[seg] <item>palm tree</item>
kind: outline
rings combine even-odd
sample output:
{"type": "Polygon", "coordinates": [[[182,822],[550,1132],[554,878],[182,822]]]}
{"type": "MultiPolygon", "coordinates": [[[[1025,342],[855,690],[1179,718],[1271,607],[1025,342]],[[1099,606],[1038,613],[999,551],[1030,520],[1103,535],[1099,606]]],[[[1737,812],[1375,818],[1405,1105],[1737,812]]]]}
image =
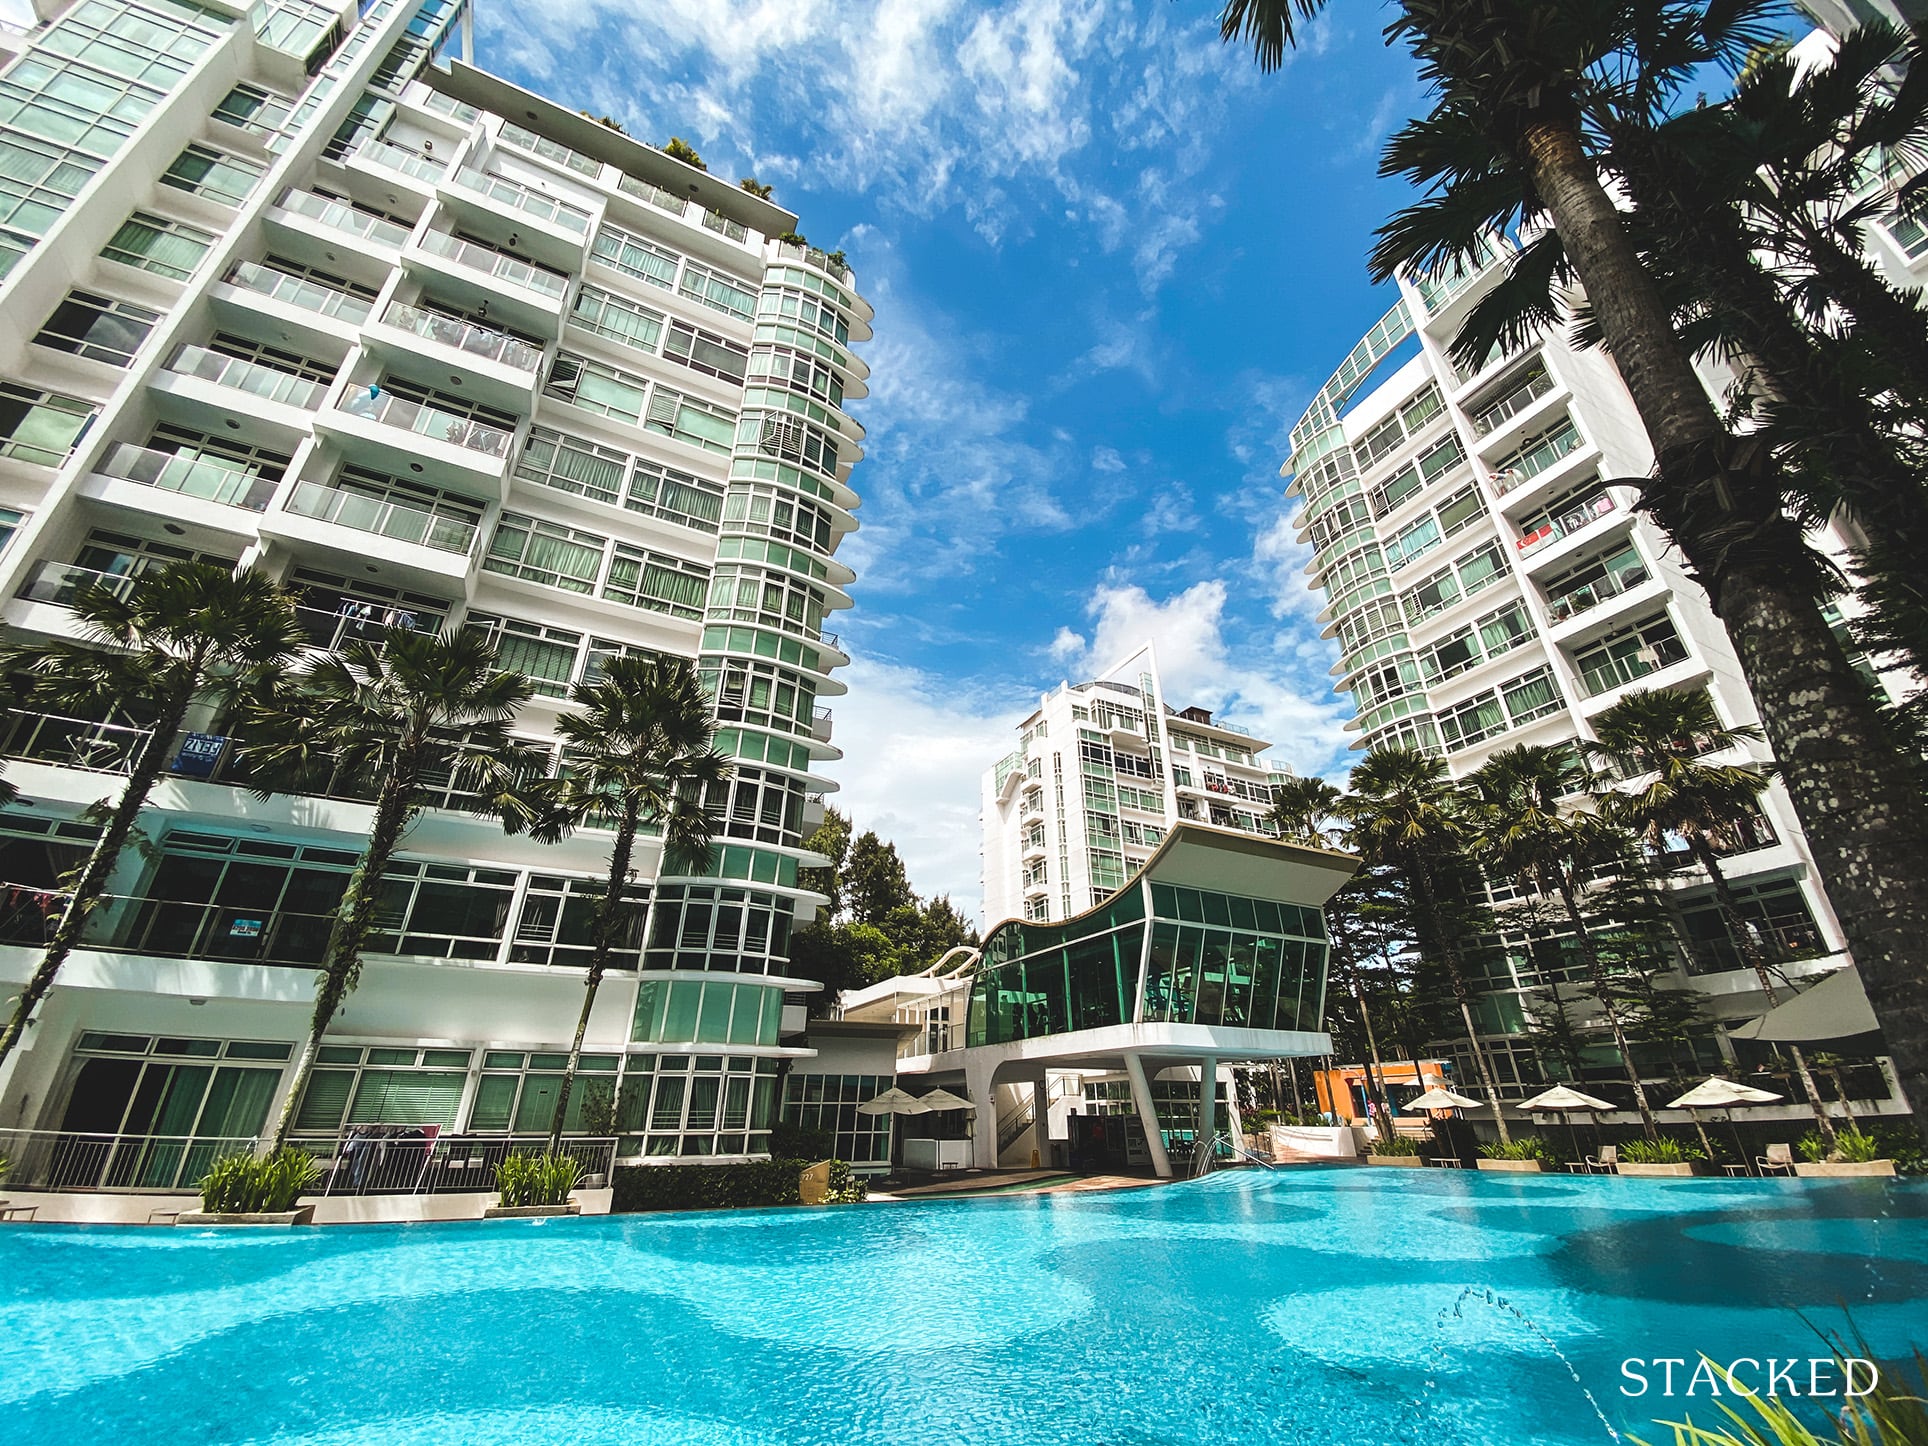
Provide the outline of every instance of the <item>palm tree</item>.
{"type": "MultiPolygon", "coordinates": [[[[1724,926],[1746,964],[1753,969],[1770,1009],[1778,999],[1771,972],[1780,952],[1742,912],[1720,861],[1717,841],[1753,818],[1772,777],[1772,765],[1709,763],[1706,757],[1761,738],[1757,727],[1723,725],[1705,691],[1635,690],[1593,720],[1598,741],[1583,745],[1590,756],[1606,764],[1631,786],[1601,794],[1601,810],[1646,840],[1651,848],[1665,848],[1668,837],[1680,837],[1708,875],[1724,926]]],[[[1832,1145],[1835,1131],[1798,1044],[1789,1048],[1806,1096],[1824,1135],[1832,1145]]]]}
{"type": "Polygon", "coordinates": [[[272,682],[306,644],[291,600],[266,576],[250,568],[235,572],[211,563],[183,561],[112,584],[93,584],[77,590],[70,607],[89,641],[55,640],[12,650],[7,663],[31,680],[31,700],[84,716],[124,715],[144,731],[128,765],[126,781],[105,818],[100,835],[79,869],[43,956],[0,1036],[0,1062],[11,1053],[101,901],[149,794],[167,767],[181,730],[197,706],[224,707],[272,682]]]}
{"type": "Polygon", "coordinates": [[[1584,791],[1589,780],[1571,748],[1558,745],[1521,745],[1496,752],[1465,780],[1479,805],[1480,841],[1476,851],[1490,868],[1529,877],[1538,893],[1559,899],[1609,1025],[1648,1138],[1658,1140],[1658,1133],[1616,998],[1617,985],[1609,978],[1598,944],[1581,908],[1579,896],[1593,867],[1612,862],[1627,851],[1626,835],[1598,815],[1584,810],[1562,810],[1561,801],[1584,791]]]}
{"type": "MultiPolygon", "coordinates": [[[[1382,170],[1408,175],[1429,194],[1386,226],[1373,260],[1375,274],[1475,259],[1499,223],[1550,221],[1559,243],[1558,261],[1584,287],[1598,327],[1654,445],[1657,467],[1641,503],[1670,535],[1726,623],[1794,802],[1877,1011],[1889,1023],[1889,1041],[1904,1089],[1928,1097],[1928,846],[1914,760],[1896,739],[1821,611],[1832,580],[1782,508],[1782,482],[1769,447],[1725,428],[1674,331],[1672,310],[1604,186],[1592,144],[1600,116],[1630,111],[1660,112],[1709,61],[1735,68],[1768,34],[1766,0],[1699,6],[1632,0],[1403,0],[1388,35],[1409,43],[1437,100],[1431,116],[1408,125],[1389,145],[1382,170]]],[[[1275,67],[1294,38],[1294,20],[1318,13],[1324,0],[1230,0],[1220,15],[1223,34],[1253,38],[1261,67],[1275,67]]],[[[1537,266],[1553,264],[1547,253],[1527,248],[1537,266]]]]}
{"type": "MultiPolygon", "coordinates": [[[[1319,848],[1332,848],[1341,819],[1343,795],[1338,788],[1317,776],[1296,776],[1273,786],[1273,800],[1264,820],[1284,841],[1319,848]]],[[[1368,1052],[1367,1089],[1378,1110],[1380,1123],[1390,1133],[1392,1117],[1373,1019],[1357,957],[1342,944],[1352,932],[1344,926],[1348,917],[1356,913],[1356,896],[1350,882],[1327,902],[1329,958],[1342,969],[1359,1012],[1368,1052]]]]}
{"type": "Polygon", "coordinates": [[[664,873],[694,872],[707,862],[718,817],[703,802],[728,776],[728,761],[713,749],[714,721],[706,694],[686,659],[653,657],[611,657],[597,680],[576,685],[569,698],[580,710],[562,714],[555,728],[564,745],[564,768],[546,791],[548,816],[537,835],[546,838],[586,824],[614,830],[604,887],[591,923],[591,947],[582,1006],[555,1106],[548,1147],[552,1154],[558,1149],[599,984],[627,937],[640,946],[641,911],[625,898],[637,836],[644,825],[657,825],[663,833],[664,873]]]}
{"type": "Polygon", "coordinates": [[[391,627],[311,663],[295,680],[291,698],[253,710],[252,725],[260,740],[243,749],[244,759],[262,780],[263,791],[318,784],[338,775],[366,781],[374,791],[370,836],[336,912],[320,968],[311,1025],[271,1143],[276,1150],[285,1144],[327,1028],[359,979],[364,946],[373,926],[385,872],[414,818],[447,786],[474,800],[476,812],[497,816],[512,833],[533,819],[526,782],[543,771],[544,755],[509,736],[508,725],[532,692],[526,677],[496,669],[494,652],[478,633],[463,631],[447,637],[391,627]]]}
{"type": "Polygon", "coordinates": [[[1478,1074],[1487,1092],[1501,1141],[1510,1141],[1494,1074],[1476,1031],[1462,956],[1462,937],[1477,932],[1477,874],[1467,853],[1468,835],[1465,799],[1449,780],[1444,762],[1411,749],[1382,747],[1371,750],[1350,775],[1351,793],[1342,801],[1347,840],[1369,865],[1388,865],[1404,875],[1410,907],[1410,929],[1421,956],[1446,968],[1478,1074]]]}

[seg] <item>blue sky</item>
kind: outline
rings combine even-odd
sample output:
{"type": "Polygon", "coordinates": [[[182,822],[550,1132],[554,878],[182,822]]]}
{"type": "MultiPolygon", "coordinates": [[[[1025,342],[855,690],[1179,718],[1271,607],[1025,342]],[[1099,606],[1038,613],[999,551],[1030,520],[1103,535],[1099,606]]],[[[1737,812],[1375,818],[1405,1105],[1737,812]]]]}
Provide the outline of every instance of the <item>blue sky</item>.
{"type": "Polygon", "coordinates": [[[1344,759],[1346,705],[1330,691],[1331,645],[1320,639],[1277,472],[1291,424],[1351,345],[1391,303],[1364,275],[1371,232],[1403,195],[1375,174],[1378,145],[1420,100],[1409,58],[1383,48],[1376,7],[1337,5],[1280,75],[1260,76],[1247,53],[1218,43],[1210,0],[650,0],[481,0],[476,61],[557,100],[614,116],[640,139],[687,138],[717,174],[768,181],[814,245],[844,249],[877,313],[871,397],[851,407],[870,435],[856,475],[863,527],[842,553],[858,571],[855,610],[833,619],[853,653],[848,697],[834,700],[843,807],[900,846],[917,887],[977,906],[978,783],[1040,691],[1093,671],[1148,636],[1157,643],[1172,700],[1205,704],[1275,740],[1275,753],[1300,771],[1330,772],[1344,759]]]}

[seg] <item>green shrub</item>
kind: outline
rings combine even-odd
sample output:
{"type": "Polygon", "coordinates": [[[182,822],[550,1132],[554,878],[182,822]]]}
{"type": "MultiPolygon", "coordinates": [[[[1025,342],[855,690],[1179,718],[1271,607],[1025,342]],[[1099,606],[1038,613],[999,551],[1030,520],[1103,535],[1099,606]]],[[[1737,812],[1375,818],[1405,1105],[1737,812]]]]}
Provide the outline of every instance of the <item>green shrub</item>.
{"type": "Polygon", "coordinates": [[[1664,1136],[1656,1141],[1637,1139],[1621,1144],[1618,1151],[1620,1160],[1628,1163],[1643,1164],[1678,1164],[1704,1160],[1707,1154],[1699,1145],[1687,1143],[1675,1138],[1664,1136]]]}
{"type": "Polygon", "coordinates": [[[1558,1164],[1559,1158],[1546,1140],[1536,1136],[1517,1138],[1508,1143],[1492,1142],[1479,1144],[1478,1154],[1484,1158],[1499,1160],[1536,1160],[1546,1164],[1558,1164]]]}
{"type": "Polygon", "coordinates": [[[244,1153],[230,1155],[216,1161],[198,1184],[205,1213],[283,1213],[293,1210],[300,1196],[314,1185],[323,1171],[318,1161],[299,1146],[285,1146],[264,1158],[244,1153]]]}
{"type": "Polygon", "coordinates": [[[612,1178],[612,1212],[794,1205],[800,1203],[799,1176],[811,1161],[791,1157],[737,1164],[638,1166],[618,1166],[612,1178]]]}
{"type": "Polygon", "coordinates": [[[828,1174],[828,1187],[824,1203],[861,1203],[867,1200],[868,1193],[867,1184],[861,1176],[856,1175],[849,1163],[841,1160],[832,1160],[828,1174]]]}
{"type": "Polygon", "coordinates": [[[0,1182],[3,1182],[11,1171],[12,1165],[10,1158],[4,1155],[0,1155],[0,1182]]]}
{"type": "Polygon", "coordinates": [[[581,1173],[581,1163],[573,1155],[510,1155],[497,1166],[495,1176],[499,1194],[499,1206],[505,1208],[566,1205],[581,1173]]]}
{"type": "MultiPolygon", "coordinates": [[[[1865,1397],[1849,1399],[1824,1434],[1797,1418],[1779,1398],[1736,1389],[1732,1393],[1746,1401],[1743,1408],[1720,1405],[1729,1425],[1718,1428],[1699,1427],[1690,1420],[1657,1422],[1673,1431],[1673,1446],[1912,1446],[1928,1440],[1928,1360],[1918,1350],[1914,1357],[1917,1380],[1910,1384],[1896,1372],[1884,1372],[1874,1390],[1865,1397]]],[[[1637,1446],[1651,1446],[1643,1437],[1628,1437],[1637,1446]]],[[[1709,1361],[1717,1375],[1725,1378],[1723,1367],[1709,1361]]],[[[1836,1352],[1837,1369],[1843,1364],[1841,1351],[1836,1352]]]]}
{"type": "Polygon", "coordinates": [[[1920,1138],[1909,1125],[1884,1124],[1876,1126],[1873,1132],[1879,1148],[1876,1158],[1893,1159],[1898,1174],[1912,1176],[1928,1175],[1928,1152],[1925,1152],[1920,1138]]]}
{"type": "Polygon", "coordinates": [[[836,1150],[835,1136],[831,1130],[810,1128],[783,1121],[773,1126],[770,1133],[769,1154],[774,1157],[808,1160],[820,1160],[834,1157],[836,1150]]]}
{"type": "Polygon", "coordinates": [[[1412,1157],[1421,1154],[1420,1142],[1407,1136],[1394,1135],[1373,1141],[1369,1148],[1371,1154],[1382,1156],[1412,1157]]]}
{"type": "Polygon", "coordinates": [[[1836,1146],[1831,1149],[1819,1131],[1813,1131],[1802,1137],[1798,1144],[1799,1152],[1805,1160],[1812,1162],[1847,1162],[1858,1163],[1891,1157],[1883,1153],[1884,1137],[1851,1127],[1837,1130],[1836,1146]]]}

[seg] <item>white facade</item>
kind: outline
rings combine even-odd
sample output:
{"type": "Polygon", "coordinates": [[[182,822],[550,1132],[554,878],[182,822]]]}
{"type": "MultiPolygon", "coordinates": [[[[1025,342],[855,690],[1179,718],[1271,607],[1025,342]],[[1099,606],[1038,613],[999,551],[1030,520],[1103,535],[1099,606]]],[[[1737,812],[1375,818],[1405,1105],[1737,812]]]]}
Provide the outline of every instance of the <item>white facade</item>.
{"type": "MultiPolygon", "coordinates": [[[[1632,508],[1654,456],[1630,397],[1604,352],[1574,350],[1556,330],[1466,373],[1446,353],[1469,308],[1505,271],[1500,263],[1442,282],[1401,280],[1401,300],[1355,348],[1293,431],[1289,494],[1303,500],[1299,535],[1314,548],[1307,574],[1328,602],[1321,616],[1340,651],[1334,685],[1354,698],[1356,749],[1398,743],[1442,756],[1455,778],[1468,774],[1498,749],[1591,737],[1591,720],[1634,688],[1705,688],[1729,725],[1757,724],[1758,713],[1725,630],[1660,531],[1632,508]],[[1400,348],[1415,354],[1388,373],[1400,348]]],[[[1845,946],[1784,787],[1776,784],[1762,800],[1762,825],[1731,855],[1727,872],[1745,909],[1778,933],[1798,978],[1846,963],[1845,946]]],[[[1689,970],[1714,1019],[1750,1018],[1766,1007],[1755,980],[1725,938],[1703,870],[1675,870],[1675,900],[1697,945],[1689,970]]],[[[1518,1035],[1522,1001],[1536,984],[1521,940],[1507,939],[1510,975],[1489,992],[1481,1021],[1503,1081],[1534,1078],[1518,1035]]],[[[1897,265],[1908,264],[1906,237],[1883,230],[1874,243],[1897,265]]],[[[1834,531],[1815,541],[1840,558],[1849,539],[1834,531]]],[[[1906,679],[1884,675],[1891,692],[1906,679]]]]}
{"type": "Polygon", "coordinates": [[[983,913],[988,926],[1010,918],[1058,922],[1100,903],[1136,874],[1178,820],[1189,820],[1258,833],[1271,801],[1271,772],[1260,756],[1270,745],[1196,707],[1174,710],[1166,701],[1153,649],[1149,643],[1095,679],[1040,695],[1038,708],[1020,724],[1020,744],[983,776],[981,804],[983,913]]]}
{"type": "MultiPolygon", "coordinates": [[[[823,623],[854,576],[833,554],[852,529],[860,429],[841,408],[864,391],[869,316],[841,258],[778,239],[797,228],[792,213],[462,62],[427,64],[468,22],[461,4],[383,0],[365,6],[50,0],[0,77],[0,92],[45,91],[3,124],[5,277],[0,283],[0,607],[11,639],[73,635],[73,590],[186,555],[264,569],[296,593],[318,648],[382,623],[483,629],[537,688],[515,731],[549,749],[565,692],[613,652],[646,650],[693,659],[716,700],[720,748],[735,760],[715,877],[665,880],[648,845],[635,875],[651,896],[644,952],[604,985],[590,1033],[591,1075],[630,1147],[652,1155],[740,1156],[760,1150],[812,982],[787,975],[787,936],[820,902],[796,883],[803,839],[820,822],[835,670],[848,661],[823,623]]],[[[335,797],[271,797],[182,768],[158,786],[102,914],[0,1078],[0,1154],[7,1129],[247,1136],[278,1102],[290,1046],[305,1033],[319,940],[370,822],[353,780],[335,797]]],[[[299,1129],[323,1137],[345,1123],[392,1122],[478,1132],[541,1129],[581,998],[585,883],[602,878],[609,836],[593,830],[546,848],[452,809],[430,809],[405,841],[378,947],[331,1035],[299,1129]]],[[[10,897],[0,991],[30,975],[53,881],[92,837],[80,811],[114,793],[130,730],[14,712],[1,749],[23,801],[0,818],[10,897]]]]}

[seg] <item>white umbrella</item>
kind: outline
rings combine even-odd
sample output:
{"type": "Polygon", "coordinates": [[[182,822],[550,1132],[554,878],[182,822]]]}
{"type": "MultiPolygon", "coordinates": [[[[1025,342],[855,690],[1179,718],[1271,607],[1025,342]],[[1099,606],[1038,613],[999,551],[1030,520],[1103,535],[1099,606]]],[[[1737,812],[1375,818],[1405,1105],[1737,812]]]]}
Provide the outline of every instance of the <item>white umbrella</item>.
{"type": "MultiPolygon", "coordinates": [[[[1715,1153],[1697,1112],[1701,1109],[1728,1108],[1738,1104],[1758,1104],[1779,1101],[1784,1096],[1737,1083],[1715,1075],[1673,1101],[1667,1107],[1694,1110],[1696,1128],[1711,1161],[1715,1153]]],[[[1747,1153],[1730,1113],[1728,1122],[1733,1130],[1737,1150],[1745,1167],[1748,1163],[1747,1153]]]]}
{"type": "Polygon", "coordinates": [[[1436,1085],[1408,1102],[1403,1108],[1408,1111],[1430,1111],[1454,1109],[1484,1109],[1482,1102],[1454,1092],[1441,1085],[1436,1085]]]}
{"type": "Polygon", "coordinates": [[[972,1101],[943,1088],[939,1088],[919,1098],[919,1102],[928,1111],[944,1112],[974,1108],[972,1101]]]}
{"type": "MultiPolygon", "coordinates": [[[[1577,1139],[1577,1127],[1570,1118],[1570,1112],[1581,1110],[1593,1113],[1614,1108],[1611,1104],[1562,1085],[1557,1085],[1519,1104],[1517,1108],[1524,1112],[1557,1112],[1567,1115],[1575,1157],[1580,1158],[1580,1149],[1577,1139]]],[[[1596,1137],[1598,1132],[1596,1119],[1596,1137]]]]}
{"type": "Polygon", "coordinates": [[[890,1114],[919,1114],[927,1112],[930,1107],[915,1097],[900,1089],[893,1087],[874,1098],[857,1106],[858,1113],[871,1116],[878,1116],[890,1114]]]}

